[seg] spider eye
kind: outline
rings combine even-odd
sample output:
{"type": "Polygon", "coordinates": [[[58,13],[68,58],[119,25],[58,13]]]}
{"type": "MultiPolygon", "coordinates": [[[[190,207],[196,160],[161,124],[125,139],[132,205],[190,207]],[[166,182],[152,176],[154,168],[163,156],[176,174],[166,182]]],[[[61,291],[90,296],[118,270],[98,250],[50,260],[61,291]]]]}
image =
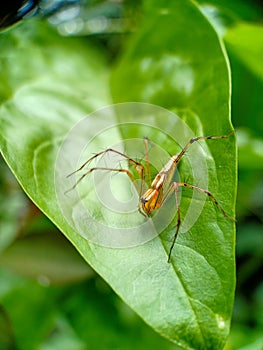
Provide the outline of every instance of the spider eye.
{"type": "Polygon", "coordinates": [[[4,1],[4,4],[1,4],[0,13],[0,29],[4,29],[14,24],[19,21],[30,12],[38,5],[39,1],[40,0],[15,0],[13,1],[4,1]]]}
{"type": "Polygon", "coordinates": [[[141,203],[144,204],[148,202],[148,200],[146,198],[142,197],[141,199],[141,203]]]}

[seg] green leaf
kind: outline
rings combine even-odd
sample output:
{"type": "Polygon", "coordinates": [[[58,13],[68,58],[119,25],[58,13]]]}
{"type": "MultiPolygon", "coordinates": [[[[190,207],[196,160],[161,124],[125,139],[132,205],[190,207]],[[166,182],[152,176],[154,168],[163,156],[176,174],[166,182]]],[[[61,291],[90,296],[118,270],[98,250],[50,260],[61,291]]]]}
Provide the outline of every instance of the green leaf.
{"type": "MultiPolygon", "coordinates": [[[[175,217],[161,235],[143,245],[122,249],[103,247],[86,239],[67,221],[60,208],[54,183],[55,164],[63,138],[76,121],[96,108],[109,103],[107,71],[99,54],[90,48],[90,44],[69,39],[62,39],[38,24],[31,23],[14,32],[6,33],[1,37],[1,62],[5,79],[1,79],[1,147],[4,157],[25,191],[43,212],[55,223],[89,263],[138,314],[157,331],[184,349],[222,348],[228,334],[234,294],[234,226],[203,197],[192,197],[192,193],[182,197],[181,211],[183,217],[192,203],[196,211],[204,205],[202,213],[191,229],[178,237],[171,263],[167,264],[167,253],[174,235],[176,222],[175,217]]],[[[118,120],[110,114],[104,119],[103,111],[91,116],[91,132],[111,123],[115,126],[98,144],[98,148],[112,146],[114,141],[127,137],[143,139],[144,132],[149,132],[147,136],[164,150],[155,157],[160,165],[165,159],[157,159],[166,151],[173,153],[183,146],[177,136],[183,140],[190,134],[181,135],[177,127],[179,122],[185,125],[193,133],[222,135],[230,131],[229,112],[230,85],[228,67],[222,46],[212,27],[192,3],[185,1],[178,1],[168,6],[166,2],[155,5],[150,2],[146,8],[142,25],[130,43],[127,52],[112,77],[112,88],[115,101],[140,101],[153,103],[177,112],[181,118],[177,118],[165,111],[159,115],[150,115],[151,127],[140,124],[140,113],[134,118],[135,108],[116,107],[117,112],[133,112],[129,114],[118,113],[118,120]],[[117,120],[127,124],[116,128],[117,120]],[[165,129],[170,136],[166,138],[165,129]]],[[[209,182],[209,188],[229,214],[233,215],[235,198],[236,178],[234,136],[230,139],[205,142],[188,154],[198,171],[199,155],[208,157],[206,166],[209,182]]],[[[121,216],[122,223],[144,219],[137,213],[132,216],[121,216]]],[[[180,169],[184,178],[192,177],[186,160],[180,169]]],[[[95,214],[101,219],[104,213],[98,204],[91,202],[95,214]]],[[[127,182],[123,189],[117,191],[121,195],[131,188],[127,182]]],[[[167,203],[173,207],[169,215],[175,215],[175,206],[172,200],[167,203]]],[[[138,112],[147,111],[146,105],[138,105],[138,112]]],[[[68,153],[68,163],[79,161],[69,158],[72,153],[68,153]]],[[[141,121],[148,121],[146,112],[141,121]]],[[[160,210],[161,215],[166,219],[166,212],[160,210]]],[[[150,150],[154,157],[156,146],[150,150]]],[[[70,202],[70,194],[63,199],[70,202]]],[[[128,144],[127,151],[132,150],[132,145],[128,144]]],[[[115,219],[111,213],[108,219],[115,219]]],[[[112,111],[115,107],[105,110],[112,111]]]]}
{"type": "MultiPolygon", "coordinates": [[[[193,5],[187,2],[179,1],[168,7],[163,1],[146,13],[141,31],[132,39],[129,47],[116,69],[112,78],[112,89],[115,102],[130,101],[142,101],[156,104],[177,111],[196,134],[207,135],[211,134],[220,135],[224,134],[232,128],[229,119],[230,83],[228,63],[222,45],[213,29],[193,5]]],[[[234,226],[225,220],[206,214],[205,208],[202,215],[189,233],[177,239],[183,244],[176,247],[176,258],[173,264],[173,270],[166,270],[161,263],[162,257],[154,253],[156,260],[152,260],[147,269],[148,280],[143,273],[141,280],[146,282],[140,293],[146,296],[139,307],[143,308],[150,299],[151,308],[146,320],[163,334],[179,343],[186,348],[222,348],[227,336],[231,314],[235,281],[234,272],[234,226]],[[148,284],[157,292],[149,295],[148,284]],[[153,308],[160,311],[157,317],[153,308]],[[159,288],[154,284],[156,277],[159,288]],[[161,298],[157,293],[164,293],[161,298]]],[[[235,149],[232,139],[226,144],[222,142],[209,142],[209,146],[216,170],[215,177],[210,178],[209,188],[225,205],[229,203],[231,213],[234,209],[236,180],[235,165],[235,149]]],[[[179,136],[181,131],[163,121],[159,126],[161,130],[169,130],[169,135],[179,136]]],[[[125,117],[119,119],[122,123],[125,117]]]]}
{"type": "MultiPolygon", "coordinates": [[[[202,119],[203,128],[205,133],[215,132],[220,134],[229,130],[229,108],[230,80],[224,49],[215,32],[196,7],[187,2],[180,1],[169,7],[161,3],[146,14],[140,33],[135,37],[117,68],[112,80],[112,89],[115,102],[130,101],[138,101],[149,102],[172,110],[189,109],[202,119]],[[154,30],[157,25],[161,29],[162,37],[160,40],[160,31],[154,30]],[[192,30],[187,27],[191,26],[192,30]]],[[[191,127],[196,128],[195,123],[191,127]]]]}

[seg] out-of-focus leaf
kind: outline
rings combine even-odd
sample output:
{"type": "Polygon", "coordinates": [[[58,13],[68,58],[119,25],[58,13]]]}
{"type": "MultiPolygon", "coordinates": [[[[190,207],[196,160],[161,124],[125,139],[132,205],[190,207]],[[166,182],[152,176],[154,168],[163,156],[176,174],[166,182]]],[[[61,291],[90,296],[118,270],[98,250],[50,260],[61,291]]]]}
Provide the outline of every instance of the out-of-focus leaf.
{"type": "MultiPolygon", "coordinates": [[[[0,268],[0,277],[2,282],[0,286],[0,303],[4,305],[6,316],[12,325],[13,335],[17,350],[33,350],[37,348],[44,350],[60,350],[62,345],[64,350],[87,350],[91,348],[97,348],[99,338],[99,350],[105,350],[118,348],[129,350],[136,349],[141,350],[155,348],[169,350],[175,350],[177,347],[157,334],[150,328],[130,309],[123,303],[103,280],[98,277],[73,286],[44,287],[34,282],[13,274],[9,274],[4,270],[0,268]]],[[[6,337],[10,337],[7,331],[10,326],[5,318],[4,328],[6,337]]],[[[13,344],[10,350],[14,349],[13,344]]]]}
{"type": "MultiPolygon", "coordinates": [[[[33,350],[37,348],[39,344],[53,328],[54,321],[56,316],[56,312],[54,298],[54,291],[50,290],[48,294],[47,289],[33,282],[27,282],[21,279],[16,282],[14,278],[6,289],[6,291],[1,291],[0,298],[0,302],[4,307],[12,325],[13,330],[14,340],[16,345],[15,349],[22,350],[33,350]]],[[[2,278],[7,276],[0,270],[2,284],[8,284],[8,278],[13,278],[10,276],[4,280],[2,278]]]]}
{"type": "Polygon", "coordinates": [[[21,218],[27,208],[28,204],[26,197],[21,190],[18,185],[15,179],[1,157],[0,158],[0,253],[8,246],[9,246],[18,234],[20,230],[21,218]]]}
{"type": "Polygon", "coordinates": [[[243,23],[239,23],[233,27],[228,29],[224,38],[228,48],[231,52],[239,57],[246,65],[251,70],[263,80],[263,67],[262,63],[263,51],[263,27],[259,25],[243,23]]]}
{"type": "Polygon", "coordinates": [[[74,332],[65,318],[60,317],[60,318],[56,320],[55,329],[40,346],[38,350],[57,350],[61,349],[66,350],[87,350],[88,346],[78,338],[74,332]]]}
{"type": "Polygon", "coordinates": [[[5,309],[0,305],[0,349],[7,350],[13,350],[14,348],[14,341],[12,325],[10,320],[7,314],[5,309]]]}
{"type": "Polygon", "coordinates": [[[263,13],[261,3],[256,1],[236,0],[229,1],[227,0],[198,0],[198,3],[210,6],[216,7],[221,11],[229,16],[233,17],[237,20],[256,21],[260,21],[262,17],[263,13]]]}
{"type": "Polygon", "coordinates": [[[98,279],[96,280],[90,280],[86,289],[82,288],[76,293],[69,293],[68,298],[64,299],[62,306],[64,314],[77,336],[90,348],[95,348],[99,347],[100,350],[116,349],[117,348],[128,350],[136,349],[137,350],[152,349],[177,350],[178,348],[173,344],[160,336],[142,322],[133,311],[128,308],[125,304],[114,295],[104,281],[98,279]],[[88,298],[89,303],[85,302],[88,298]],[[82,305],[86,305],[85,309],[82,305]]]}
{"type": "Polygon", "coordinates": [[[243,129],[238,129],[237,133],[238,149],[239,166],[242,171],[242,169],[246,170],[250,169],[251,170],[263,170],[263,138],[254,138],[249,134],[247,130],[243,129]]]}
{"type": "Polygon", "coordinates": [[[69,242],[55,232],[46,232],[42,234],[29,235],[16,241],[13,245],[0,255],[0,266],[9,268],[27,277],[33,278],[44,284],[56,284],[73,283],[93,275],[93,272],[79,255],[69,242]]]}

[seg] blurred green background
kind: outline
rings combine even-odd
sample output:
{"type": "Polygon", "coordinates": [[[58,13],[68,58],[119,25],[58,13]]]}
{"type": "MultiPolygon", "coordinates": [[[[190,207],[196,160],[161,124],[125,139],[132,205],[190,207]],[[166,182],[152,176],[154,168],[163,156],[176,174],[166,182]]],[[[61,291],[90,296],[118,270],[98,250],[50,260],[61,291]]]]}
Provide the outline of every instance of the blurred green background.
{"type": "MultiPolygon", "coordinates": [[[[0,349],[15,349],[24,350],[35,349],[48,350],[63,349],[67,350],[106,349],[177,349],[174,345],[159,336],[119,299],[106,283],[90,269],[74,249],[48,219],[33,205],[20,188],[4,161],[1,158],[0,185],[0,282],[0,349]]],[[[204,12],[209,16],[224,39],[231,66],[233,87],[232,100],[232,121],[237,132],[239,164],[239,180],[237,204],[237,285],[231,332],[225,349],[263,350],[263,225],[263,64],[263,32],[262,21],[263,6],[261,1],[214,1],[198,1],[204,12]]],[[[129,1],[121,7],[114,5],[113,17],[118,21],[118,25],[103,33],[74,32],[77,27],[67,26],[53,20],[53,24],[63,35],[69,34],[68,27],[73,36],[87,36],[102,51],[110,65],[114,63],[125,42],[126,38],[139,22],[140,16],[140,3],[129,1]]],[[[103,7],[99,10],[111,12],[112,8],[109,2],[103,2],[103,7]]],[[[16,31],[16,27],[8,30],[16,31]]]]}

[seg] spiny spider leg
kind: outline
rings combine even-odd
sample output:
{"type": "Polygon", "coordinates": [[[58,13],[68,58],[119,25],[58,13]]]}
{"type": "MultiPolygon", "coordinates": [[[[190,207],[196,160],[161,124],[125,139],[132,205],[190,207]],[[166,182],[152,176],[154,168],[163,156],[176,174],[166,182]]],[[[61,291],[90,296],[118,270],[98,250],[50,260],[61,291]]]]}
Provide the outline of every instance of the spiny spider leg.
{"type": "Polygon", "coordinates": [[[205,140],[203,141],[207,140],[220,139],[227,138],[231,135],[234,134],[234,131],[231,131],[231,132],[225,135],[217,136],[207,136],[195,137],[190,140],[183,149],[177,156],[175,162],[178,164],[181,159],[193,143],[198,141],[205,140]]]}
{"type": "MultiPolygon", "coordinates": [[[[144,139],[145,156],[146,168],[146,174],[148,186],[150,185],[151,181],[150,167],[149,156],[149,141],[148,137],[145,136],[144,139]]],[[[140,197],[142,194],[143,193],[140,193],[140,197]]]]}
{"type": "Polygon", "coordinates": [[[209,191],[200,187],[184,182],[173,182],[173,187],[175,195],[176,202],[177,220],[177,225],[175,234],[173,238],[172,244],[170,248],[168,258],[168,263],[170,260],[172,251],[178,234],[181,223],[180,212],[179,202],[178,191],[179,187],[183,187],[199,191],[207,195],[217,207],[224,216],[228,219],[234,222],[235,222],[235,219],[228,215],[226,212],[219,203],[213,194],[209,191]]]}
{"type": "Polygon", "coordinates": [[[80,171],[93,160],[97,158],[98,157],[110,152],[117,154],[125,158],[126,159],[135,166],[136,171],[140,174],[140,170],[137,169],[139,168],[141,169],[141,173],[144,174],[144,168],[142,164],[134,160],[125,154],[121,152],[111,148],[109,148],[105,150],[98,153],[91,157],[78,168],[78,169],[67,175],[67,177],[69,177],[74,174],[80,171]]]}
{"type": "Polygon", "coordinates": [[[131,164],[135,166],[135,169],[139,175],[141,179],[141,188],[139,189],[138,189],[135,177],[132,174],[129,170],[125,169],[118,168],[98,167],[94,167],[85,172],[76,182],[73,187],[66,191],[65,194],[69,192],[75,188],[84,178],[92,172],[96,170],[98,170],[107,171],[105,170],[126,173],[129,177],[136,187],[137,191],[141,194],[142,192],[142,187],[144,180],[145,174],[145,170],[143,165],[139,162],[138,162],[121,152],[111,148],[109,148],[105,150],[98,153],[91,157],[76,170],[68,175],[66,176],[69,177],[85,168],[90,162],[98,157],[110,152],[113,153],[117,154],[123,157],[128,160],[131,164]]]}
{"type": "Polygon", "coordinates": [[[171,254],[176,240],[179,232],[179,230],[181,223],[181,219],[180,210],[179,201],[178,190],[179,188],[177,183],[175,181],[173,184],[173,187],[175,195],[176,208],[177,216],[177,223],[175,235],[174,235],[172,243],[169,251],[168,258],[168,263],[170,262],[171,254]]]}

